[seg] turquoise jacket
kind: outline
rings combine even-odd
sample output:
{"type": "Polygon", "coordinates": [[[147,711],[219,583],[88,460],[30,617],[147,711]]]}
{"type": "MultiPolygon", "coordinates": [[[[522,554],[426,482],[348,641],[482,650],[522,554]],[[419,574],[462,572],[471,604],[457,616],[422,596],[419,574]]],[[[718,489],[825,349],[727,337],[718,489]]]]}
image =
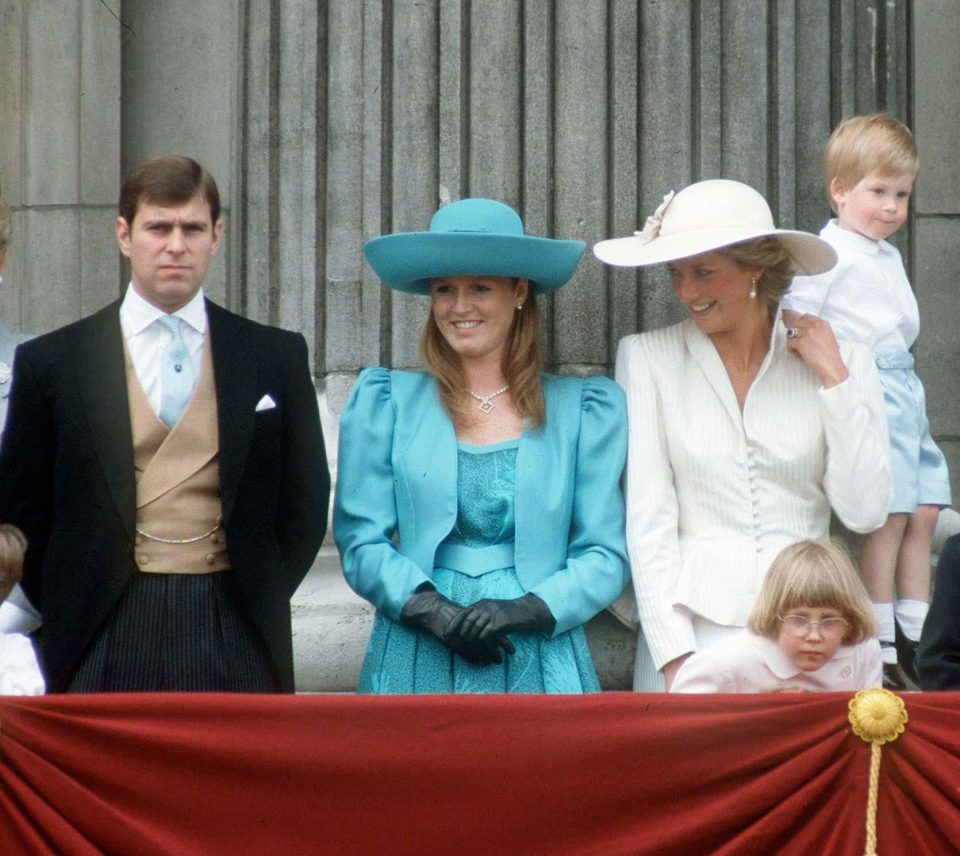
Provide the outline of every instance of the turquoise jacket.
{"type": "MultiPolygon", "coordinates": [[[[406,601],[419,585],[430,580],[438,546],[454,528],[457,516],[457,442],[451,420],[439,400],[435,383],[430,374],[371,368],[360,375],[341,417],[334,533],[348,584],[388,617],[397,620],[406,601]]],[[[626,455],[625,399],[621,388],[607,378],[564,378],[545,375],[546,426],[522,432],[516,459],[515,567],[522,586],[545,601],[556,620],[555,635],[580,625],[615,600],[630,581],[625,543],[624,505],[619,482],[626,455]]]]}

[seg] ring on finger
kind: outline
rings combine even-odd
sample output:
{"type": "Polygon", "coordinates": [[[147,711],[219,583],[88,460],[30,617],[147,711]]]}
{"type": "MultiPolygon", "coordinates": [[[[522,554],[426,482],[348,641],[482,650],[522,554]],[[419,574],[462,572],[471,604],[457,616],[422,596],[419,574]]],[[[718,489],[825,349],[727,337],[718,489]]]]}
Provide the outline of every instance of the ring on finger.
{"type": "Polygon", "coordinates": [[[789,327],[789,325],[786,329],[786,335],[788,339],[798,338],[801,334],[801,330],[796,327],[789,327]]]}

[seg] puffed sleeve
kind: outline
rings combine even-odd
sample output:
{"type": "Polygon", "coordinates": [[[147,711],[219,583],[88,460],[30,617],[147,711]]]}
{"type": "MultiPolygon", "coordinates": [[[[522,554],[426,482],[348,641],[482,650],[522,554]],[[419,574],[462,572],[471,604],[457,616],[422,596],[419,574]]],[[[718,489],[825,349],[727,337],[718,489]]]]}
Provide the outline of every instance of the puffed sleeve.
{"type": "Polygon", "coordinates": [[[554,636],[582,624],[614,601],[621,593],[629,580],[624,533],[624,506],[620,483],[626,452],[626,415],[623,391],[609,378],[586,378],[582,383],[580,425],[576,455],[576,472],[566,565],[539,582],[531,591],[546,602],[556,621],[554,636]]]}
{"type": "Polygon", "coordinates": [[[627,523],[627,543],[640,623],[655,665],[659,670],[666,663],[696,649],[696,641],[690,617],[673,607],[673,594],[680,571],[678,502],[664,424],[661,403],[647,357],[637,336],[628,336],[619,343],[616,362],[616,378],[626,391],[629,432],[625,488],[627,523]]]}
{"type": "Polygon", "coordinates": [[[885,522],[892,499],[893,489],[889,458],[889,440],[883,396],[876,367],[870,352],[865,346],[842,341],[841,352],[849,372],[847,380],[831,388],[819,390],[827,448],[824,489],[831,506],[844,525],[854,532],[863,533],[875,530],[885,522]]]}
{"type": "Polygon", "coordinates": [[[391,375],[387,369],[371,368],[361,372],[341,416],[339,442],[337,487],[334,506],[334,535],[341,557],[343,572],[350,586],[390,618],[397,620],[404,604],[417,587],[430,579],[416,564],[399,553],[393,539],[397,531],[397,507],[395,494],[392,449],[396,411],[391,395],[391,375]]]}

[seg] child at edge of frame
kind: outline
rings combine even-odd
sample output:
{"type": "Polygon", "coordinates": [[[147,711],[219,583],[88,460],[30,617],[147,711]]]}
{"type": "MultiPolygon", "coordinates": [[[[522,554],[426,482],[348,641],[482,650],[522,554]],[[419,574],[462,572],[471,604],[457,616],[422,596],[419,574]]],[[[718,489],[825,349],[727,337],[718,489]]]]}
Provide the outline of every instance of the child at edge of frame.
{"type": "MultiPolygon", "coordinates": [[[[40,695],[44,693],[45,685],[31,641],[27,636],[19,633],[0,633],[0,695],[40,695]]],[[[20,581],[27,544],[24,534],[18,528],[10,524],[0,524],[0,604],[8,597],[15,584],[20,581]]]]}

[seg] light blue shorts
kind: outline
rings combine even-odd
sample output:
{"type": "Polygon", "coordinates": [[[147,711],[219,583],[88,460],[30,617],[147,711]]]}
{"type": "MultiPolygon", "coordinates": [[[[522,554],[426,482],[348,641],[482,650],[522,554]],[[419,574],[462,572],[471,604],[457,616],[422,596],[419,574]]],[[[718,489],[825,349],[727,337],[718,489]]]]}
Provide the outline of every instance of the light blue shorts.
{"type": "Polygon", "coordinates": [[[931,436],[927,419],[924,389],[914,370],[914,358],[909,352],[896,350],[874,352],[885,401],[890,440],[890,456],[894,487],[894,496],[889,513],[914,513],[919,505],[949,506],[951,501],[950,483],[945,457],[931,436]]]}

